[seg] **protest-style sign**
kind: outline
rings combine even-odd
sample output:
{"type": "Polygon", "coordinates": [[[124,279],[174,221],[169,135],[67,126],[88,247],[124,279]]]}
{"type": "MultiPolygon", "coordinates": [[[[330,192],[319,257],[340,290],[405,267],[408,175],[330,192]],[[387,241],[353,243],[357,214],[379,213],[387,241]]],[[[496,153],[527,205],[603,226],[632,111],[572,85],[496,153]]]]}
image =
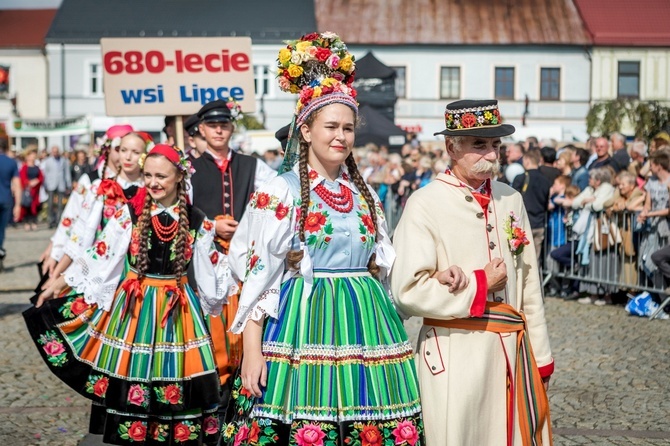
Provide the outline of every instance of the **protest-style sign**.
{"type": "Polygon", "coordinates": [[[107,116],[188,115],[197,112],[205,103],[219,99],[226,100],[233,98],[240,103],[243,111],[247,113],[255,111],[254,73],[251,55],[251,39],[247,37],[210,37],[202,38],[101,38],[104,94],[107,116]]]}

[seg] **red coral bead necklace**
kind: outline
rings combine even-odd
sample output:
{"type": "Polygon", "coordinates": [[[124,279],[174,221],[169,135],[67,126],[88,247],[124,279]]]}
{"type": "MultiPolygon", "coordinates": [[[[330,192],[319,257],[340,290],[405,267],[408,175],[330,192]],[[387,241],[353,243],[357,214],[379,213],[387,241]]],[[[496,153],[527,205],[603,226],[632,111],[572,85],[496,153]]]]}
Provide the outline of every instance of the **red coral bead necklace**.
{"type": "Polygon", "coordinates": [[[349,213],[353,208],[353,194],[349,188],[340,183],[340,192],[338,193],[329,190],[322,184],[317,185],[314,190],[321,199],[330,207],[334,210],[341,213],[349,213]]]}
{"type": "Polygon", "coordinates": [[[159,240],[166,243],[171,241],[175,238],[176,234],[176,230],[179,222],[175,220],[170,224],[166,226],[161,223],[157,214],[151,218],[152,225],[156,235],[159,240]]]}

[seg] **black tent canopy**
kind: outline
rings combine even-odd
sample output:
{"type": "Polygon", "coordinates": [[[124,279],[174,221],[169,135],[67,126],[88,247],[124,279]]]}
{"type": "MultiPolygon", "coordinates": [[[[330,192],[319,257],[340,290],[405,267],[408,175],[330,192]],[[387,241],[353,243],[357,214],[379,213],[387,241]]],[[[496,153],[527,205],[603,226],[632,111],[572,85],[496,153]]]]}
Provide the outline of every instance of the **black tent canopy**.
{"type": "Polygon", "coordinates": [[[406,141],[406,135],[404,131],[398,127],[390,120],[372,107],[367,105],[361,105],[359,109],[359,117],[361,121],[360,125],[356,128],[355,137],[355,146],[362,146],[369,143],[388,146],[391,151],[398,151],[406,141]]]}
{"type": "Polygon", "coordinates": [[[369,51],[366,55],[356,61],[356,79],[371,79],[373,78],[382,79],[396,78],[396,74],[395,70],[387,66],[380,61],[369,51]]]}
{"type": "Polygon", "coordinates": [[[395,119],[395,103],[397,99],[395,91],[395,83],[396,75],[395,70],[385,65],[375,57],[372,53],[368,52],[365,56],[356,61],[356,80],[353,85],[358,92],[357,99],[361,105],[369,105],[374,107],[382,114],[392,121],[395,119]]]}

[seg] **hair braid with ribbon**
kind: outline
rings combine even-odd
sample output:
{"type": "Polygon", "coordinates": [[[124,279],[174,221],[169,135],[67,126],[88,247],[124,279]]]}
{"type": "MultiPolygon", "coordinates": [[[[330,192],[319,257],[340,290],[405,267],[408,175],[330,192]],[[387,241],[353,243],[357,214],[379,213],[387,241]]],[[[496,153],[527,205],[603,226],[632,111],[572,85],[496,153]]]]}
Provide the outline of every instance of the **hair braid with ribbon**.
{"type": "MultiPolygon", "coordinates": [[[[300,134],[299,169],[301,204],[300,209],[300,216],[298,224],[299,238],[301,242],[305,243],[305,223],[309,209],[310,199],[310,182],[308,174],[308,162],[309,142],[308,144],[300,134]]],[[[291,269],[298,269],[298,265],[304,255],[302,250],[292,250],[287,255],[287,260],[291,269]]],[[[313,120],[317,113],[310,118],[309,126],[313,120]]]]}
{"type": "MultiPolygon", "coordinates": [[[[372,195],[368,187],[359,171],[352,152],[351,152],[345,160],[346,165],[355,185],[359,190],[368,205],[369,212],[375,231],[375,241],[379,241],[379,234],[376,210],[376,204],[372,195]]],[[[368,264],[368,271],[374,276],[378,276],[380,272],[380,268],[376,265],[376,254],[373,253],[368,264]]]]}
{"type": "Polygon", "coordinates": [[[148,254],[149,244],[149,238],[151,223],[151,214],[152,200],[151,195],[147,193],[144,202],[141,215],[139,217],[137,225],[138,225],[140,237],[139,244],[139,250],[135,267],[139,278],[143,277],[149,266],[149,258],[148,254]]]}
{"type": "Polygon", "coordinates": [[[185,271],[187,261],[186,256],[181,254],[186,253],[186,245],[189,239],[189,221],[186,203],[187,203],[187,196],[185,188],[185,181],[183,180],[178,184],[179,210],[179,227],[177,237],[174,242],[175,244],[174,251],[178,254],[173,265],[173,270],[178,282],[185,271]]]}

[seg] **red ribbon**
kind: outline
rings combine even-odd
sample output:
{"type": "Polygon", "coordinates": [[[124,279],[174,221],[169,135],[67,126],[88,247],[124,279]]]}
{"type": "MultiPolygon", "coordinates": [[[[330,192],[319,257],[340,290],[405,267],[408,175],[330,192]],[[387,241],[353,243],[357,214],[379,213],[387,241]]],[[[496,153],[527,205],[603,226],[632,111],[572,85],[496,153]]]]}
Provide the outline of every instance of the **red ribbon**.
{"type": "Polygon", "coordinates": [[[163,313],[161,320],[161,327],[165,328],[168,319],[171,314],[178,304],[184,307],[187,305],[187,300],[185,295],[181,288],[174,286],[169,285],[164,287],[165,296],[169,296],[169,300],[167,305],[163,313]]]}
{"type": "Polygon", "coordinates": [[[114,180],[109,179],[105,179],[101,181],[101,182],[97,190],[97,196],[105,196],[106,199],[119,200],[125,203],[126,199],[123,190],[119,184],[114,180]]]}
{"type": "Polygon", "coordinates": [[[479,192],[474,192],[473,190],[472,194],[475,199],[480,205],[484,211],[486,211],[489,203],[491,200],[490,194],[486,192],[483,193],[479,192]]]}
{"type": "Polygon", "coordinates": [[[146,197],[147,191],[145,187],[140,187],[135,196],[129,201],[129,205],[134,209],[135,215],[140,216],[143,210],[146,197]]]}
{"type": "Polygon", "coordinates": [[[121,315],[121,319],[124,319],[127,312],[129,311],[132,313],[137,297],[142,295],[142,289],[140,281],[137,279],[128,279],[123,283],[122,288],[126,294],[126,299],[124,303],[121,315]]]}
{"type": "Polygon", "coordinates": [[[227,158],[223,160],[217,159],[215,157],[215,162],[217,166],[222,173],[224,173],[226,172],[228,168],[229,162],[228,158],[227,158]]]}

